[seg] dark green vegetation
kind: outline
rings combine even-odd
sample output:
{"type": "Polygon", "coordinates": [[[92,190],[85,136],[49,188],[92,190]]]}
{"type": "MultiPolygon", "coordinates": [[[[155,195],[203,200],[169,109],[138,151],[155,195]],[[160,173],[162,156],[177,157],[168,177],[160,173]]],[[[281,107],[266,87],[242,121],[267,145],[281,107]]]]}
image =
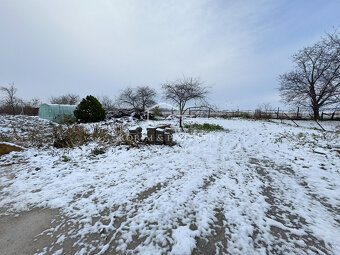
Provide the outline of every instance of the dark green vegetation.
{"type": "Polygon", "coordinates": [[[96,122],[101,121],[105,119],[105,111],[102,106],[100,102],[94,97],[90,95],[83,99],[77,107],[75,111],[74,110],[74,114],[78,120],[80,120],[84,122],[96,122]]]}
{"type": "Polygon", "coordinates": [[[185,124],[184,126],[189,132],[198,131],[204,131],[208,132],[215,131],[221,131],[225,129],[222,126],[215,124],[206,123],[202,124],[194,123],[192,124],[185,124]]]}
{"type": "Polygon", "coordinates": [[[102,147],[98,147],[94,148],[91,152],[91,155],[95,156],[103,154],[107,151],[104,150],[106,149],[102,147]]]}
{"type": "Polygon", "coordinates": [[[220,117],[224,119],[238,118],[251,119],[254,117],[249,113],[247,112],[234,112],[234,113],[222,115],[220,117]]]}

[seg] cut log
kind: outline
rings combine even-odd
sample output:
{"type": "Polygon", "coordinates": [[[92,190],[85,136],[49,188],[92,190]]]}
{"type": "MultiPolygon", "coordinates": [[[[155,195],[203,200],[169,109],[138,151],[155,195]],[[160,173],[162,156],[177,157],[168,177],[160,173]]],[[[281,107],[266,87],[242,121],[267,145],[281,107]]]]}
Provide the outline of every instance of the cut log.
{"type": "Polygon", "coordinates": [[[164,144],[164,130],[160,128],[157,128],[155,132],[156,138],[156,144],[160,144],[158,145],[164,144]]]}

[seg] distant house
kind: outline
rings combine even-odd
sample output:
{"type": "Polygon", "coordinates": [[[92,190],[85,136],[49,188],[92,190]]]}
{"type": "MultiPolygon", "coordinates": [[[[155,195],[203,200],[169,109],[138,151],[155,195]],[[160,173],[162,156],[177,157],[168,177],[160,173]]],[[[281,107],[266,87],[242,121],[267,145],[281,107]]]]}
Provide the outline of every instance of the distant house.
{"type": "Polygon", "coordinates": [[[74,114],[74,110],[76,109],[76,105],[71,105],[51,104],[42,104],[39,109],[39,116],[40,118],[49,120],[54,122],[61,123],[70,120],[76,120],[76,118],[74,114]]]}

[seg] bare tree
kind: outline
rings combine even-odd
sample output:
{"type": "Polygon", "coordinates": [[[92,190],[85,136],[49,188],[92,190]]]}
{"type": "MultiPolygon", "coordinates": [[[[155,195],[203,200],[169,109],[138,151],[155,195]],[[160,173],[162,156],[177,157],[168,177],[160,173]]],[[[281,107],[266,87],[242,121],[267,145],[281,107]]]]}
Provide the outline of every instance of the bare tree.
{"type": "Polygon", "coordinates": [[[133,89],[131,88],[127,88],[122,91],[117,100],[117,102],[120,106],[132,108],[134,109],[137,108],[138,104],[137,101],[137,97],[133,89]]]}
{"type": "Polygon", "coordinates": [[[137,101],[140,108],[141,108],[144,112],[146,108],[155,105],[156,91],[148,86],[139,86],[136,91],[137,101]]]}
{"type": "Polygon", "coordinates": [[[270,103],[263,103],[256,108],[258,109],[255,109],[254,116],[255,119],[271,118],[271,113],[273,110],[273,108],[270,103]]]}
{"type": "Polygon", "coordinates": [[[117,100],[119,105],[135,109],[139,109],[145,111],[145,109],[155,104],[156,94],[157,96],[156,91],[148,86],[139,86],[141,87],[133,88],[127,88],[123,90],[117,100]]]}
{"type": "Polygon", "coordinates": [[[264,103],[258,107],[260,110],[266,113],[273,111],[273,108],[271,104],[269,103],[264,103]]]}
{"type": "Polygon", "coordinates": [[[33,98],[33,99],[23,102],[24,106],[30,108],[38,108],[41,104],[41,103],[40,99],[36,98],[33,98]]]}
{"type": "Polygon", "coordinates": [[[14,83],[10,83],[8,87],[1,87],[0,90],[5,94],[3,98],[3,103],[5,106],[10,108],[13,115],[15,115],[15,109],[18,104],[20,100],[15,96],[17,91],[17,89],[14,85],[14,83]]]}
{"type": "Polygon", "coordinates": [[[79,103],[80,99],[80,97],[78,95],[74,94],[67,94],[60,96],[56,97],[52,97],[50,98],[50,102],[53,104],[62,104],[75,105],[79,103]]]}
{"type": "Polygon", "coordinates": [[[333,34],[329,34],[311,47],[305,47],[297,53],[293,55],[293,62],[295,63],[295,67],[293,71],[284,74],[280,76],[280,93],[284,102],[293,104],[304,107],[308,107],[312,109],[314,115],[314,119],[319,119],[319,113],[321,108],[334,107],[339,104],[340,92],[340,41],[339,34],[335,33],[333,34]]]}
{"type": "Polygon", "coordinates": [[[197,78],[188,77],[184,77],[173,82],[169,82],[162,85],[164,93],[164,98],[169,101],[170,101],[178,106],[180,116],[179,123],[180,127],[182,127],[182,115],[186,112],[187,108],[189,102],[193,100],[201,100],[205,99],[208,93],[207,87],[204,87],[201,81],[197,78]]]}
{"type": "Polygon", "coordinates": [[[99,100],[102,105],[102,106],[106,112],[108,112],[114,110],[115,106],[114,101],[112,99],[107,96],[104,96],[99,99],[99,100]]]}

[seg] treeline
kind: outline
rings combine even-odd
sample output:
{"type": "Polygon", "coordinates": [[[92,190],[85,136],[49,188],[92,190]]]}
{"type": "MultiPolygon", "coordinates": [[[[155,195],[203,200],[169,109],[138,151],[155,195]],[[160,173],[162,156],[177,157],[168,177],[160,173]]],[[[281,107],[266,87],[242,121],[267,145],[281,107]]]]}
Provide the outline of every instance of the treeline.
{"type": "MultiPolygon", "coordinates": [[[[144,112],[151,109],[158,109],[157,102],[161,98],[165,101],[171,103],[170,107],[175,108],[179,113],[179,123],[182,128],[182,116],[187,112],[190,103],[194,102],[207,105],[206,97],[209,91],[198,78],[188,77],[184,77],[174,81],[162,83],[162,88],[161,95],[158,95],[157,91],[149,86],[140,86],[133,88],[127,88],[121,91],[114,101],[106,96],[94,99],[99,101],[99,103],[106,113],[117,108],[123,108],[137,110],[144,112]]],[[[16,96],[17,90],[13,83],[5,87],[0,87],[3,94],[1,108],[11,114],[16,114],[23,113],[24,109],[30,107],[36,109],[41,104],[40,100],[36,99],[26,102],[16,96]]],[[[67,94],[57,97],[52,96],[49,100],[51,104],[57,104],[80,105],[79,103],[87,100],[89,96],[81,100],[79,96],[74,94],[67,94]]]]}

